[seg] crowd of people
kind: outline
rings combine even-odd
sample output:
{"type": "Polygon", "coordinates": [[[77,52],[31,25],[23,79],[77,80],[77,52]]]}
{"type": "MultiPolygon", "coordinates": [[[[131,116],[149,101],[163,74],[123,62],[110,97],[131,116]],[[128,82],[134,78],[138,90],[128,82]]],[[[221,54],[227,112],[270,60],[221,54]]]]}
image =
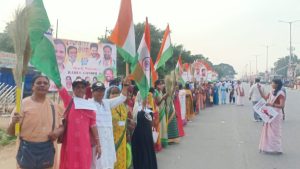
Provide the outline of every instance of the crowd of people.
{"type": "MultiPolygon", "coordinates": [[[[169,75],[163,80],[157,80],[154,85],[149,91],[147,99],[143,99],[135,83],[127,77],[122,80],[115,79],[110,82],[109,88],[103,82],[96,82],[90,86],[85,80],[78,79],[72,83],[73,96],[63,87],[58,91],[64,106],[50,100],[46,96],[48,92],[50,83],[48,78],[44,76],[38,76],[32,80],[32,95],[22,100],[22,111],[18,113],[14,110],[11,117],[8,133],[14,136],[15,124],[19,122],[21,127],[17,160],[18,168],[32,168],[40,169],[44,168],[65,169],[125,169],[129,168],[140,169],[157,169],[156,154],[171,145],[180,143],[180,138],[185,136],[184,128],[204,109],[221,104],[235,104],[242,107],[245,99],[245,90],[240,81],[227,81],[212,83],[179,83],[169,75]]],[[[281,152],[281,114],[271,124],[265,123],[263,128],[259,150],[263,152],[281,152]]],[[[266,95],[258,80],[250,91],[250,99],[255,105],[260,98],[268,99],[268,105],[274,107],[280,114],[284,106],[285,96],[278,81],[274,81],[272,93],[266,95]]],[[[255,121],[261,121],[260,117],[254,112],[255,121]]]]}

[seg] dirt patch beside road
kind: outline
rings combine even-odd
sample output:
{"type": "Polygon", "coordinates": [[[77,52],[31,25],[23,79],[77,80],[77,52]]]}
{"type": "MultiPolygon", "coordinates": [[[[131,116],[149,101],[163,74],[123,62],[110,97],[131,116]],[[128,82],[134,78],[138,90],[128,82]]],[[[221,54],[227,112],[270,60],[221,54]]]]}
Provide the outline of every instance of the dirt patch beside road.
{"type": "Polygon", "coordinates": [[[2,146],[0,146],[0,164],[1,168],[6,169],[15,169],[16,167],[16,162],[15,158],[16,154],[16,143],[11,143],[10,145],[2,146]]]}

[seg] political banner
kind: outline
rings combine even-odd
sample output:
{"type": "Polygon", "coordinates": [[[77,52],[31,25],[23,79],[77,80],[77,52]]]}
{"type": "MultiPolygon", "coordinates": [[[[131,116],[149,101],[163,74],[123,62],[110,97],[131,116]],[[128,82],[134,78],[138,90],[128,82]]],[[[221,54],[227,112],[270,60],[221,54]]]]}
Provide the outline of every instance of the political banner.
{"type": "Polygon", "coordinates": [[[189,64],[188,63],[184,63],[183,66],[183,70],[182,75],[181,75],[183,80],[185,83],[190,82],[192,82],[193,78],[191,71],[191,69],[189,68],[191,68],[189,64]]]}
{"type": "MultiPolygon", "coordinates": [[[[54,41],[57,61],[59,69],[61,76],[61,80],[62,84],[68,91],[72,91],[72,82],[77,79],[83,79],[87,81],[92,84],[98,81],[103,82],[107,87],[112,79],[116,78],[117,72],[116,66],[117,64],[116,56],[117,56],[116,46],[112,44],[106,43],[95,43],[79,41],[70,40],[62,39],[55,39],[54,41]]],[[[56,91],[55,85],[51,85],[50,91],[56,91]]]]}
{"type": "Polygon", "coordinates": [[[193,74],[195,81],[199,82],[212,81],[213,81],[213,70],[211,66],[205,61],[201,60],[195,60],[193,64],[192,63],[193,74]]]}

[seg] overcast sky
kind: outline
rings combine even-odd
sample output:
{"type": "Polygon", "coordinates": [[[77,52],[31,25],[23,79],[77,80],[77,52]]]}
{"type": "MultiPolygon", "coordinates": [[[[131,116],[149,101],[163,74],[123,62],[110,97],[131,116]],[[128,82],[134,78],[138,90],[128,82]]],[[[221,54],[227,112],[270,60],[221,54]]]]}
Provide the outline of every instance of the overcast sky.
{"type": "MultiPolygon", "coordinates": [[[[270,45],[269,54],[269,68],[280,57],[288,55],[289,35],[289,24],[277,22],[280,20],[300,20],[300,0],[294,0],[189,0],[132,0],[134,23],[143,22],[147,15],[150,23],[164,30],[168,22],[172,32],[171,36],[173,44],[182,44],[194,54],[202,54],[210,59],[215,64],[222,63],[227,63],[232,64],[239,74],[245,73],[247,63],[249,72],[251,61],[252,71],[255,72],[255,54],[259,55],[258,69],[263,72],[266,68],[266,47],[263,45],[270,45]]],[[[104,35],[106,27],[113,29],[118,15],[120,0],[86,0],[82,1],[76,0],[43,0],[52,25],[56,27],[56,20],[58,17],[59,23],[58,38],[96,42],[98,37],[104,35]]],[[[14,9],[25,4],[25,0],[0,0],[0,32],[2,32],[7,22],[11,20],[14,9]]],[[[296,54],[300,56],[300,22],[293,24],[293,42],[296,54]]]]}

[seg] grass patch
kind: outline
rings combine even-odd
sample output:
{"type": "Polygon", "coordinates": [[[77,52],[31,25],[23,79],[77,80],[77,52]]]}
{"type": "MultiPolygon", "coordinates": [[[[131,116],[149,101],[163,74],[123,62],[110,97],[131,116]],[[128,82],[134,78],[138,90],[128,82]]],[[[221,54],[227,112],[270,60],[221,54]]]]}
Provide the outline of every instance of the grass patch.
{"type": "Polygon", "coordinates": [[[11,136],[7,134],[6,133],[4,130],[0,129],[0,146],[4,146],[9,144],[15,142],[15,141],[17,137],[15,136],[11,136]]]}

